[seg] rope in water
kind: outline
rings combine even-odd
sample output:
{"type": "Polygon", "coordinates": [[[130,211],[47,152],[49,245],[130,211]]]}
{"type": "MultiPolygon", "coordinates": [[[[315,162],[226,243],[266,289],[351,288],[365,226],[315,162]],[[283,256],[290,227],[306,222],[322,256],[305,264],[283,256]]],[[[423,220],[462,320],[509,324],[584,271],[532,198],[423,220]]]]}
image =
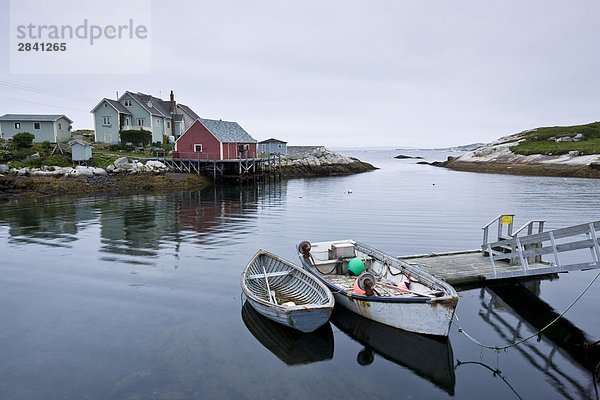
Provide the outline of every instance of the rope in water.
{"type": "Polygon", "coordinates": [[[570,310],[595,282],[600,276],[600,271],[596,275],[585,288],[565,310],[553,320],[545,326],[536,332],[527,337],[507,345],[501,346],[488,345],[483,343],[475,338],[467,332],[464,329],[460,324],[460,320],[456,314],[454,316],[459,332],[464,334],[468,339],[482,348],[491,349],[498,351],[505,350],[519,345],[529,340],[534,337],[538,336],[565,315],[570,310]]]}

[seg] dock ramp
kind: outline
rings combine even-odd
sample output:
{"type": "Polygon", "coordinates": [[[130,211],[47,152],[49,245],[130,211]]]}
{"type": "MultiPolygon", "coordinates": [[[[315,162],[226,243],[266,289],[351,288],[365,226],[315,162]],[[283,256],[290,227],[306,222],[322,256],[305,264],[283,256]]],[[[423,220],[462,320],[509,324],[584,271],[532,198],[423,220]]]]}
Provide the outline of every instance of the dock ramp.
{"type": "Polygon", "coordinates": [[[545,220],[531,220],[517,230],[513,230],[514,215],[502,214],[483,227],[483,241],[480,249],[468,251],[401,256],[401,259],[441,278],[452,284],[468,284],[484,281],[544,275],[580,270],[600,268],[600,221],[591,222],[548,231],[544,231],[545,220]],[[491,232],[498,233],[490,240],[491,232]]]}

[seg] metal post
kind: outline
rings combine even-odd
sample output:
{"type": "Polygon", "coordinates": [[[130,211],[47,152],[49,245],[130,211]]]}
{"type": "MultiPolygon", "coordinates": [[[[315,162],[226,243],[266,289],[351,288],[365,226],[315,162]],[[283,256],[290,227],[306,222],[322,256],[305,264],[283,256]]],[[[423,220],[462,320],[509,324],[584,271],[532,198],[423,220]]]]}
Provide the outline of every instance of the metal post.
{"type": "Polygon", "coordinates": [[[500,238],[502,235],[502,214],[498,219],[497,224],[498,222],[498,240],[500,240],[500,238]]]}
{"type": "Polygon", "coordinates": [[[549,234],[553,251],[554,255],[555,261],[556,266],[561,270],[562,270],[562,267],[560,262],[559,255],[557,250],[556,245],[554,234],[551,230],[549,233],[549,234]]]}
{"type": "Polygon", "coordinates": [[[528,264],[527,260],[524,256],[523,253],[523,249],[519,238],[516,238],[517,249],[521,263],[522,268],[525,273],[529,272],[528,271],[528,264]]]}
{"type": "Polygon", "coordinates": [[[495,279],[497,277],[497,273],[496,268],[494,257],[492,251],[491,245],[489,243],[488,246],[488,250],[490,261],[492,265],[493,273],[495,279]]]}
{"type": "Polygon", "coordinates": [[[483,240],[482,247],[486,245],[488,242],[488,230],[489,226],[485,226],[487,227],[483,228],[484,232],[483,233],[483,240]]]}
{"type": "Polygon", "coordinates": [[[594,246],[595,252],[596,258],[595,256],[596,265],[600,260],[600,247],[596,233],[595,228],[593,223],[589,223],[590,234],[594,242],[594,246]]]}

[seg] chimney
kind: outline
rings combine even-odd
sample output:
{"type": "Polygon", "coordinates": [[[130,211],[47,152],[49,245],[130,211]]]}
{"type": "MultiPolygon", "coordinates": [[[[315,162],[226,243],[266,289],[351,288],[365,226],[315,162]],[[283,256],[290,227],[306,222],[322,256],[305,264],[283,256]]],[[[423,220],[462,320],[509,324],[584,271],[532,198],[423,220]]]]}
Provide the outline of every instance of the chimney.
{"type": "Polygon", "coordinates": [[[172,120],[171,121],[171,132],[173,137],[175,137],[176,130],[175,127],[175,116],[177,113],[176,104],[174,96],[174,93],[171,89],[170,96],[170,111],[172,120]]]}

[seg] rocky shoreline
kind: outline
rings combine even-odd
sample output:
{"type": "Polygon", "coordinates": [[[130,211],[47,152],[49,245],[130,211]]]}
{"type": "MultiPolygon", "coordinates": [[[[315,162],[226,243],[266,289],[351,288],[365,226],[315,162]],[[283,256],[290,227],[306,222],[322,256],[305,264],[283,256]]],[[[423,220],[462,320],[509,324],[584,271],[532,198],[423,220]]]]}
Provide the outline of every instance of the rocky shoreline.
{"type": "MultiPolygon", "coordinates": [[[[121,157],[105,168],[99,168],[83,166],[71,167],[44,166],[40,168],[9,168],[5,165],[0,165],[0,198],[53,195],[62,194],[111,193],[123,194],[132,193],[151,193],[198,190],[213,184],[212,179],[201,175],[193,174],[170,173],[165,165],[159,161],[149,160],[144,163],[132,161],[125,157],[121,157]]],[[[305,177],[353,174],[377,169],[372,165],[351,157],[346,157],[321,147],[316,147],[302,154],[283,159],[278,171],[282,177],[305,177]]]]}
{"type": "Polygon", "coordinates": [[[343,175],[361,173],[378,169],[370,164],[353,157],[349,157],[341,155],[324,147],[297,147],[288,152],[288,156],[282,160],[279,170],[282,176],[291,177],[309,177],[324,176],[343,175]]]}
{"type": "Polygon", "coordinates": [[[600,178],[600,155],[582,155],[576,151],[561,155],[544,155],[540,154],[530,155],[522,155],[514,153],[509,149],[516,144],[512,137],[505,137],[458,157],[449,157],[447,161],[431,163],[431,165],[438,166],[460,171],[509,174],[518,175],[593,178],[600,178]]]}

